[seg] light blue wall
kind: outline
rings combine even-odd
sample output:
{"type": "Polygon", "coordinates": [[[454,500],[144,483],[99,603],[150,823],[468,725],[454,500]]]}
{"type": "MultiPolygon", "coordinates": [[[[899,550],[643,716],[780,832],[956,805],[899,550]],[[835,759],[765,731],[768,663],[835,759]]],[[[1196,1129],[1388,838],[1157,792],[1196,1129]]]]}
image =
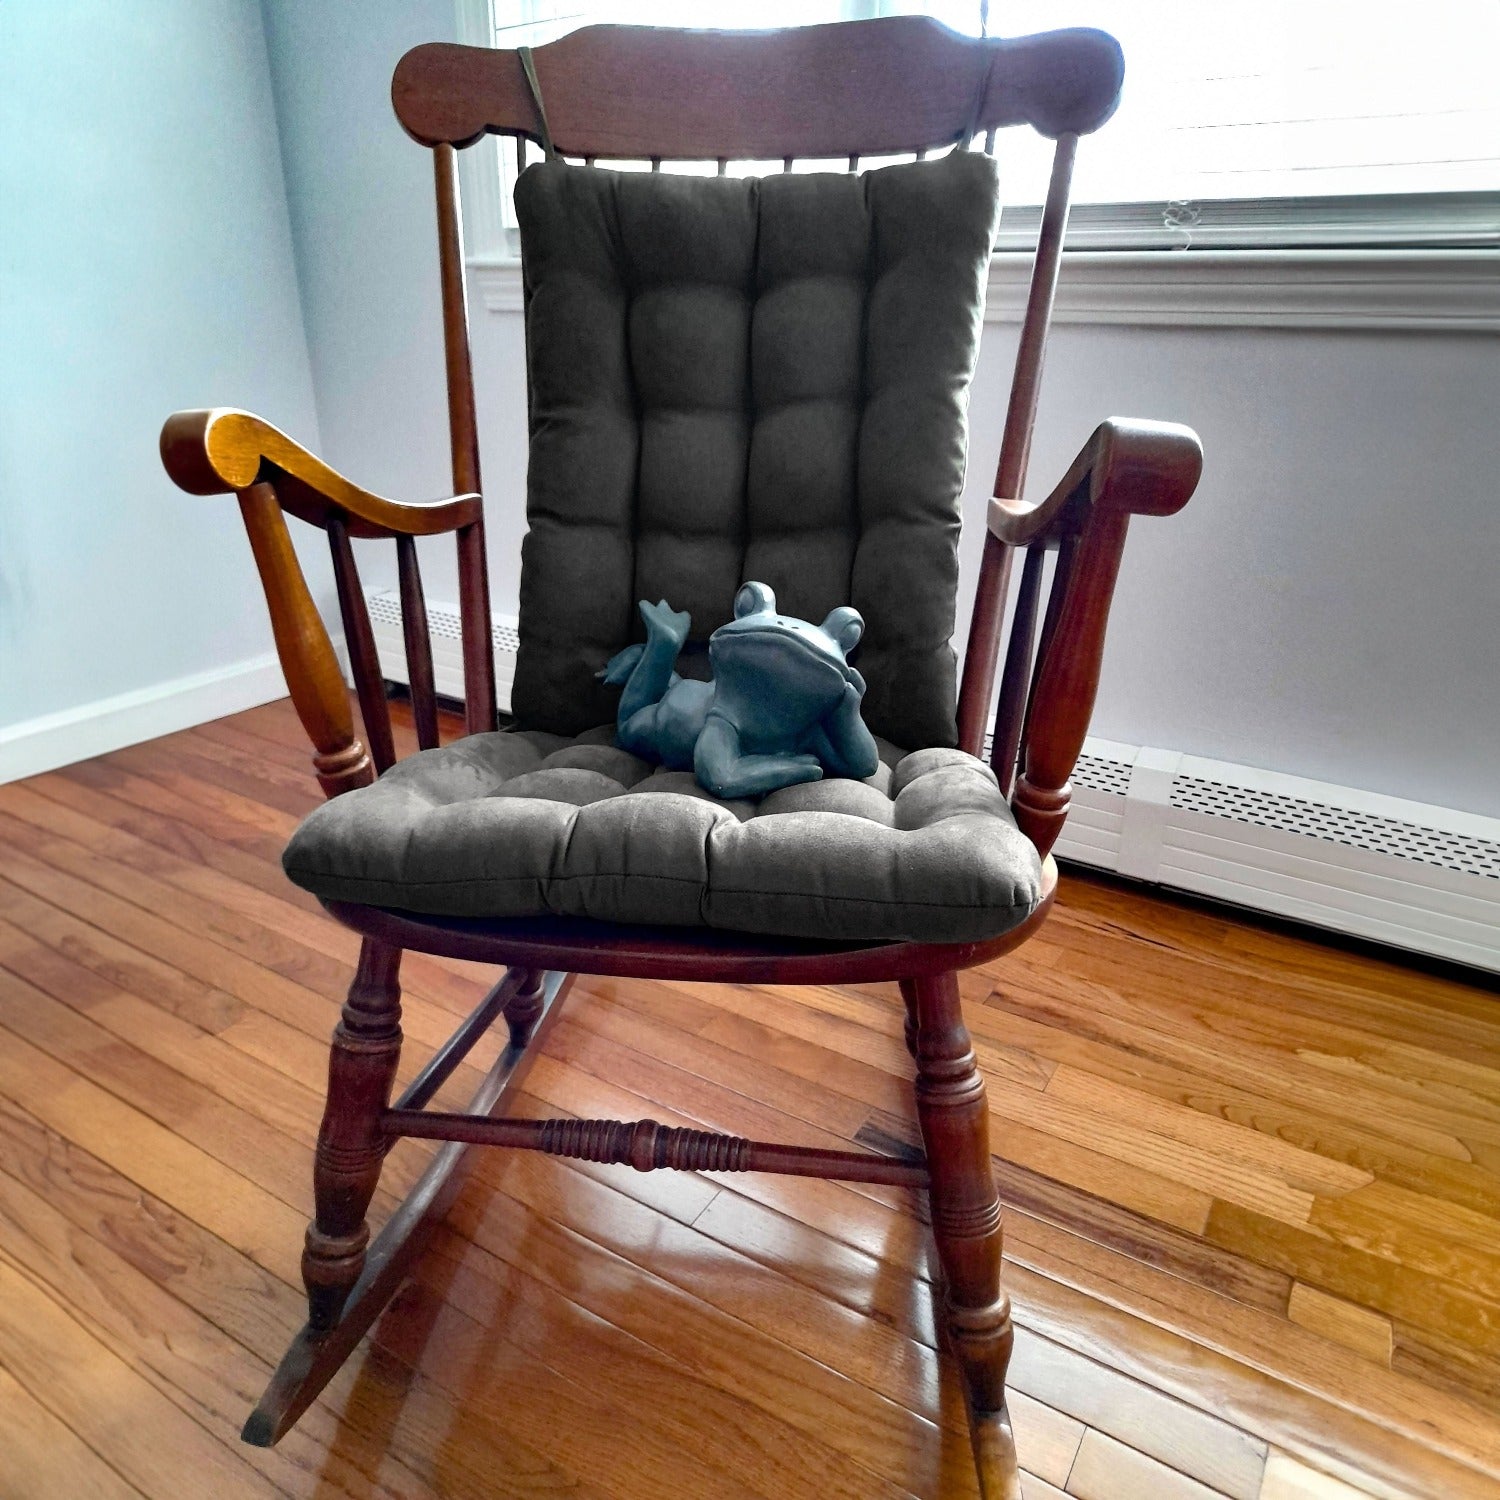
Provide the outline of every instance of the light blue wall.
{"type": "MultiPolygon", "coordinates": [[[[451,493],[431,154],[406,137],[389,101],[392,71],[403,53],[419,43],[455,39],[454,0],[366,0],[358,6],[290,0],[264,0],[263,6],[300,285],[326,459],[363,486],[406,500],[451,493]]],[[[433,597],[456,597],[452,540],[421,543],[425,582],[433,597]]],[[[388,544],[360,548],[361,574],[371,583],[394,580],[394,551],[388,544]]]]}
{"type": "Polygon", "coordinates": [[[0,714],[7,725],[262,656],[272,646],[265,611],[234,501],[186,497],[168,482],[156,453],[161,420],[175,408],[219,404],[247,406],[313,441],[318,434],[295,276],[261,15],[256,0],[33,0],[0,6],[0,714]]]}

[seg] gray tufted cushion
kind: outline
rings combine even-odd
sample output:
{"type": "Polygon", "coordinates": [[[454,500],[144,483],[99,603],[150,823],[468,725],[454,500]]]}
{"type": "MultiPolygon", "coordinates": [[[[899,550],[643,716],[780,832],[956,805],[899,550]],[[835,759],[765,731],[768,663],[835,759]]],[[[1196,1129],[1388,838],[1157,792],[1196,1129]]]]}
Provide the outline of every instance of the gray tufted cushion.
{"type": "MultiPolygon", "coordinates": [[[[727,620],[738,585],[751,578],[770,583],[784,612],[814,621],[850,602],[864,614],[867,633],[856,663],[869,684],[863,714],[874,733],[913,747],[956,743],[953,636],[968,386],[974,369],[998,199],[994,162],[981,154],[961,153],[861,174],[782,174],[759,180],[616,172],[549,161],[526,169],[515,190],[524,256],[532,435],[513,711],[528,726],[574,734],[614,716],[619,690],[596,683],[592,673],[641,632],[635,601],[662,598],[691,613],[697,643],[727,620]]],[[[690,653],[678,670],[705,676],[706,661],[690,653]]]]}
{"type": "Polygon", "coordinates": [[[883,742],[881,768],[869,781],[834,779],[787,788],[756,802],[721,802],[699,787],[690,772],[665,772],[612,746],[613,725],[572,738],[537,732],[499,732],[474,736],[400,761],[372,786],[339,796],[310,814],[287,847],[283,864],[292,881],[322,897],[439,915],[494,918],[557,914],[624,922],[695,926],[836,940],[969,941],[997,935],[1018,924],[1039,901],[1040,865],[1034,848],[1017,829],[989,767],[955,749],[929,748],[906,755],[883,742]]]}

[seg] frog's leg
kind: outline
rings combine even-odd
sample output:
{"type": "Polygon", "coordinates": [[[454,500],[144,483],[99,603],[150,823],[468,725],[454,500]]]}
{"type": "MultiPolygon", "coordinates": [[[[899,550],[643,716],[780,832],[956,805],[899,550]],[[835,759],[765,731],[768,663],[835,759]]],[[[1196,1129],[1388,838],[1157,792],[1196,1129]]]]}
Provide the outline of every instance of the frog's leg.
{"type": "Polygon", "coordinates": [[[598,680],[610,685],[619,685],[626,682],[646,650],[643,643],[636,643],[626,647],[612,657],[595,675],[598,680]]]}
{"type": "Polygon", "coordinates": [[[860,716],[861,696],[852,685],[846,684],[841,702],[812,732],[809,738],[809,748],[814,752],[829,775],[861,779],[875,774],[879,764],[878,750],[872,735],[860,716]]]}
{"type": "Polygon", "coordinates": [[[622,728],[643,708],[660,700],[676,679],[673,669],[682,646],[686,640],[691,621],[688,612],[674,612],[664,600],[653,606],[642,600],[638,609],[647,629],[647,640],[626,681],[617,712],[617,724],[622,728]]]}
{"type": "Polygon", "coordinates": [[[743,753],[738,731],[726,718],[711,712],[695,746],[694,769],[699,782],[718,797],[729,799],[760,796],[783,787],[821,779],[823,772],[816,756],[809,754],[776,755],[743,753]]]}

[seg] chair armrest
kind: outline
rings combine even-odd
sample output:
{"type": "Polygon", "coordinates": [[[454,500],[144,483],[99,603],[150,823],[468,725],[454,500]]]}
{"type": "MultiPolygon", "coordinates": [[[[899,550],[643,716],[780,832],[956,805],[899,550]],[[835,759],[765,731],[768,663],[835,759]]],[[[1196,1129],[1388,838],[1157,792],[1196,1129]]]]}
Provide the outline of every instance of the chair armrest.
{"type": "Polygon", "coordinates": [[[1171,515],[1188,503],[1202,471],[1202,449],[1193,431],[1179,425],[1111,419],[1097,429],[1059,486],[1036,506],[1002,498],[991,502],[988,526],[998,541],[1010,546],[1041,547],[1056,542],[1060,555],[1033,673],[1021,747],[1021,767],[1011,799],[1017,823],[1046,856],[1063,827],[1071,795],[1070,779],[1088,729],[1098,685],[1109,612],[1130,515],[1171,515]]]}
{"type": "MultiPolygon", "coordinates": [[[[166,419],[160,438],[161,458],[171,479],[190,494],[236,494],[264,590],[275,642],[291,698],[314,747],[313,769],[329,797],[365,784],[395,759],[391,731],[380,680],[378,657],[349,538],[395,538],[402,557],[402,592],[409,659],[417,646],[431,697],[431,658],[413,538],[456,531],[462,560],[466,548],[478,569],[483,567],[482,502],[475,494],[416,504],[392,501],[357,487],[266,421],[237,409],[181,411],[166,419]],[[345,680],[326,627],[311,596],[287,528],[284,511],[328,532],[343,622],[369,748],[356,734],[345,680]]],[[[475,720],[493,719],[493,686],[485,700],[470,685],[470,694],[480,706],[475,720]]],[[[471,654],[466,640],[465,671],[469,683],[471,654]]]]}
{"type": "Polygon", "coordinates": [[[168,474],[181,489],[199,495],[242,493],[261,481],[270,483],[285,511],[326,530],[331,516],[341,517],[353,537],[423,536],[455,531],[481,519],[481,499],[472,494],[417,503],[390,500],[356,486],[268,422],[242,410],[224,409],[177,411],[164,422],[160,442],[161,457],[168,474]]]}
{"type": "Polygon", "coordinates": [[[1017,547],[1044,545],[1079,527],[1088,511],[1110,510],[1127,514],[1171,515],[1184,507],[1196,487],[1202,468],[1202,445],[1193,430],[1179,424],[1110,418],[1096,429],[1059,485],[1043,501],[1033,504],[998,496],[989,503],[988,528],[1001,542],[1017,547]]]}

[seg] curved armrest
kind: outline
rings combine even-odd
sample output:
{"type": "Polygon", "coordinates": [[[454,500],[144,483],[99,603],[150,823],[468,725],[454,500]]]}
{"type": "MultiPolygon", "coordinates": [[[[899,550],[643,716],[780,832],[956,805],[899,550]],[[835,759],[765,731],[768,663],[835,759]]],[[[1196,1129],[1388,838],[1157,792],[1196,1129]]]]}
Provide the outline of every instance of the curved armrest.
{"type": "Polygon", "coordinates": [[[199,495],[242,493],[261,481],[269,482],[283,508],[305,521],[325,529],[331,515],[344,519],[349,535],[358,537],[419,536],[452,532],[480,520],[482,512],[480,497],[472,494],[418,503],[394,501],[359,488],[269,423],[243,410],[221,409],[177,411],[164,422],[160,442],[161,457],[168,474],[181,489],[199,495]]]}
{"type": "Polygon", "coordinates": [[[989,502],[988,528],[1001,542],[1018,547],[1043,544],[1079,529],[1088,510],[1104,510],[1128,514],[1171,515],[1182,509],[1194,491],[1201,473],[1203,457],[1200,440],[1190,428],[1177,424],[1110,417],[1096,429],[1059,485],[1042,501],[1034,504],[998,497],[989,502]]]}
{"type": "Polygon", "coordinates": [[[1044,855],[1050,851],[1063,826],[1071,796],[1070,779],[1087,732],[1098,685],[1110,607],[1131,514],[1166,516],[1179,511],[1193,494],[1202,470],[1202,449],[1196,434],[1180,425],[1111,419],[1097,429],[1060,485],[1044,501],[1032,506],[1001,498],[991,502],[988,526],[999,543],[1039,548],[1055,542],[1059,545],[1058,565],[1033,672],[1022,734],[1021,769],[1012,794],[1012,807],[1021,828],[1044,855]]]}

